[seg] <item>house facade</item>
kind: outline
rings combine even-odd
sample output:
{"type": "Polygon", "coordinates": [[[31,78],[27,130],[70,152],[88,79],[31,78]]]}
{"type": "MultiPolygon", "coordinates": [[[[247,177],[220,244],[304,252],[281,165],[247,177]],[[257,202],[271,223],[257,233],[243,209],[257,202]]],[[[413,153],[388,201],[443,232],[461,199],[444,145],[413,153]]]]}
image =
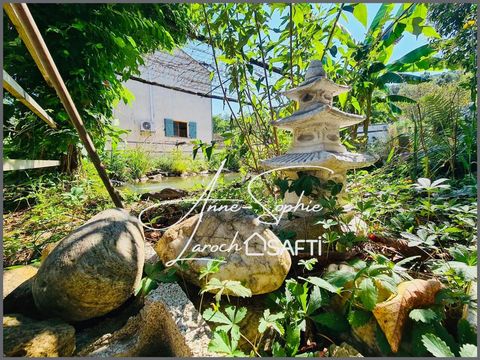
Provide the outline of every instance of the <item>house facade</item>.
{"type": "Polygon", "coordinates": [[[122,136],[123,142],[118,144],[117,149],[126,149],[140,146],[153,155],[167,153],[177,148],[185,152],[191,152],[193,148],[192,140],[199,139],[205,142],[210,142],[213,138],[212,111],[212,103],[210,98],[203,97],[191,93],[208,94],[211,89],[210,71],[183,51],[177,49],[172,54],[159,51],[144,58],[145,63],[140,70],[140,75],[127,81],[125,85],[134,96],[134,100],[128,106],[122,102],[114,109],[115,125],[130,132],[122,136]]]}

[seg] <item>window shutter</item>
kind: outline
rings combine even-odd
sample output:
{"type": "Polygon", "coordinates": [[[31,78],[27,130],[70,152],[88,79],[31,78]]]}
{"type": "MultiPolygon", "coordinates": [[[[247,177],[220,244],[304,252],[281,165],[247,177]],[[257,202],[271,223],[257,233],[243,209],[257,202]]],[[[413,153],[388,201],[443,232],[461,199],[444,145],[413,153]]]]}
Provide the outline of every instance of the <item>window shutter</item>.
{"type": "Polygon", "coordinates": [[[174,123],[172,119],[165,118],[164,120],[165,130],[165,136],[173,137],[174,135],[174,123]]]}
{"type": "Polygon", "coordinates": [[[197,136],[197,123],[195,122],[189,122],[188,124],[189,130],[188,132],[189,138],[196,138],[197,136]]]}

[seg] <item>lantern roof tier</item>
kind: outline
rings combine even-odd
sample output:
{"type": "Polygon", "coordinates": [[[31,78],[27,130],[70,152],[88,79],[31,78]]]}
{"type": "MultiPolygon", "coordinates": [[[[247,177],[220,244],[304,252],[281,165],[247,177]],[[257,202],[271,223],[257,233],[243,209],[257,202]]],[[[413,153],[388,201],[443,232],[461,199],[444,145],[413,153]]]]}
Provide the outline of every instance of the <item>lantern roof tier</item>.
{"type": "Polygon", "coordinates": [[[262,165],[268,168],[274,169],[289,166],[296,167],[295,171],[306,170],[315,170],[314,166],[320,166],[337,171],[341,171],[369,166],[377,160],[375,156],[366,154],[343,152],[321,151],[313,151],[315,152],[295,153],[288,153],[269,159],[262,161],[262,165]]]}
{"type": "Polygon", "coordinates": [[[344,112],[327,104],[322,103],[318,103],[298,111],[287,117],[278,120],[271,123],[273,126],[289,130],[293,130],[296,128],[301,128],[310,127],[319,124],[325,123],[337,126],[339,129],[357,124],[364,121],[365,117],[363,116],[344,112]]]}
{"type": "Polygon", "coordinates": [[[288,90],[284,91],[283,94],[292,100],[299,101],[305,94],[309,93],[313,93],[322,91],[326,93],[330,94],[330,98],[346,92],[350,91],[351,87],[350,86],[337,84],[324,76],[318,76],[307,80],[301,83],[298,87],[288,90]]]}

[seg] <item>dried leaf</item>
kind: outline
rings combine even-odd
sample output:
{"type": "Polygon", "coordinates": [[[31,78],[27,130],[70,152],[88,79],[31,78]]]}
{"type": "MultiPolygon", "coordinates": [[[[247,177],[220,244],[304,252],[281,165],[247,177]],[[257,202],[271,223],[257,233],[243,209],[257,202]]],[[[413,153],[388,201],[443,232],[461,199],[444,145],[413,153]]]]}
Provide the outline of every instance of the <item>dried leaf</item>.
{"type": "Polygon", "coordinates": [[[385,335],[394,353],[398,351],[402,335],[403,329],[409,313],[412,309],[417,308],[426,307],[434,304],[436,294],[442,287],[441,283],[435,279],[425,280],[415,279],[415,280],[403,282],[398,285],[397,295],[390,300],[377,304],[374,309],[373,313],[378,323],[385,335]]]}

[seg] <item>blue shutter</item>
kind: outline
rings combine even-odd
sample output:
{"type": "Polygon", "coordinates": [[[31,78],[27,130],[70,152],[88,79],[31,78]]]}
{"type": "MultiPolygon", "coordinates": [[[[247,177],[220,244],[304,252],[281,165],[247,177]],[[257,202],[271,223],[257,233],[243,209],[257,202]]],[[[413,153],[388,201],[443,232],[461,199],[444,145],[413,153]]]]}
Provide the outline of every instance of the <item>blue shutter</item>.
{"type": "Polygon", "coordinates": [[[173,137],[174,135],[174,123],[172,119],[165,118],[164,120],[165,130],[165,136],[173,137]]]}
{"type": "Polygon", "coordinates": [[[188,132],[189,138],[196,138],[197,136],[197,123],[195,122],[189,122],[188,125],[188,132]]]}

